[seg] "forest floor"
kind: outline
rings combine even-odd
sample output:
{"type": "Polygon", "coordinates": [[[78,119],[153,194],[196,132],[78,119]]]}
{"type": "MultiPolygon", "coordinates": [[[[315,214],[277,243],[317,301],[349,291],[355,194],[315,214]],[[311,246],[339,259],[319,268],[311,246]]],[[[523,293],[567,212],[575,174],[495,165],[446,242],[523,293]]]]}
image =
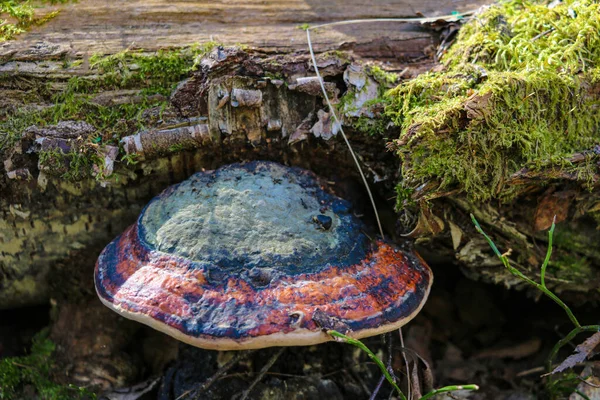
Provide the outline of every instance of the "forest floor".
{"type": "MultiPolygon", "coordinates": [[[[536,301],[522,292],[508,291],[499,286],[473,281],[464,277],[454,265],[432,265],[436,279],[429,300],[421,313],[402,329],[406,346],[427,361],[428,368],[422,362],[419,366],[421,385],[426,384],[426,375],[431,374],[434,387],[462,384],[477,384],[481,389],[476,392],[455,392],[451,398],[524,400],[568,395],[580,382],[573,380],[556,385],[550,394],[543,375],[546,358],[552,346],[569,331],[568,321],[557,306],[545,298],[536,301]]],[[[235,352],[206,351],[183,344],[141,325],[135,334],[136,339],[124,350],[131,358],[137,360],[137,380],[142,385],[104,394],[113,399],[177,399],[181,398],[224,399],[241,395],[278,349],[264,349],[249,353],[205,390],[200,389],[220,368],[235,356],[235,352]],[[117,397],[126,393],[133,397],[117,397]]],[[[332,342],[316,346],[286,348],[250,394],[249,399],[365,399],[371,396],[381,376],[380,371],[364,352],[346,344],[332,342]]],[[[35,307],[23,310],[1,311],[2,326],[0,330],[0,357],[23,355],[28,349],[31,338],[49,323],[50,310],[46,307],[35,307]]],[[[392,366],[400,378],[404,368],[398,332],[366,339],[364,343],[384,360],[388,360],[390,337],[392,342],[392,366]]],[[[594,322],[596,309],[590,305],[574,309],[584,321],[594,322]]],[[[387,399],[392,394],[390,385],[384,383],[376,398],[387,399]]],[[[573,349],[568,347],[564,351],[564,357],[573,349]]],[[[54,375],[62,375],[62,371],[53,370],[54,375]]]]}

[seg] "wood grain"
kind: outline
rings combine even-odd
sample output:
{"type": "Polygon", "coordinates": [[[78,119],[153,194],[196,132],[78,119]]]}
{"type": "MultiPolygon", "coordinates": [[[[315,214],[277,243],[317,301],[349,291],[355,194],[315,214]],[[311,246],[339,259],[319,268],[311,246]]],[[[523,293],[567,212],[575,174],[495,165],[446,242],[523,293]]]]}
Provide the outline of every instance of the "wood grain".
{"type": "MultiPolygon", "coordinates": [[[[303,30],[298,27],[304,23],[313,24],[352,19],[369,18],[413,17],[420,13],[426,16],[435,16],[474,9],[484,4],[490,4],[490,0],[445,0],[441,1],[389,0],[376,1],[368,5],[359,0],[341,1],[294,0],[198,1],[137,0],[130,1],[108,0],[81,0],[75,3],[58,6],[46,6],[38,9],[39,16],[54,9],[62,10],[59,15],[44,25],[33,29],[16,40],[0,45],[0,55],[12,54],[17,59],[24,57],[41,43],[57,45],[70,53],[81,56],[96,53],[113,53],[130,48],[156,49],[182,46],[214,40],[228,45],[240,43],[270,51],[291,51],[306,50],[306,38],[303,30]]],[[[395,42],[404,42],[431,36],[414,25],[391,23],[370,23],[332,28],[324,28],[314,35],[314,43],[321,51],[344,46],[348,48],[358,48],[386,37],[395,42]]]]}

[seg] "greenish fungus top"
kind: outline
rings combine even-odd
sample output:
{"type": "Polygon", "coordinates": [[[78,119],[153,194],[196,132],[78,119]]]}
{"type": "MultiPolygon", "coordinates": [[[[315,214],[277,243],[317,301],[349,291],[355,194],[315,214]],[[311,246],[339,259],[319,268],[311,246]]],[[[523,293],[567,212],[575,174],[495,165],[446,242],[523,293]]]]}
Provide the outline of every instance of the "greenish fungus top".
{"type": "Polygon", "coordinates": [[[315,195],[316,187],[305,184],[300,178],[290,173],[290,169],[274,163],[259,163],[255,169],[248,167],[221,168],[215,175],[199,174],[176,186],[166,196],[162,196],[149,204],[140,223],[144,226],[145,240],[159,251],[166,252],[198,262],[209,260],[223,264],[245,263],[251,265],[262,265],[266,260],[277,260],[277,264],[301,264],[309,261],[306,253],[316,260],[329,259],[341,253],[348,256],[363,238],[357,231],[352,242],[346,242],[341,238],[349,233],[347,227],[352,218],[349,213],[327,207],[319,201],[325,201],[315,195]],[[326,230],[316,222],[317,217],[326,218],[330,223],[326,230]]]}

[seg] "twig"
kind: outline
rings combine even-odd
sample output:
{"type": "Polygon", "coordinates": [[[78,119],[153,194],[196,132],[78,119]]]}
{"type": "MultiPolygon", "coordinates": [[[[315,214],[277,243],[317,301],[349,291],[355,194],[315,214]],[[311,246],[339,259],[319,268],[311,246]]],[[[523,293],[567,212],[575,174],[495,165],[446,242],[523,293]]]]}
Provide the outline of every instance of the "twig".
{"type": "Polygon", "coordinates": [[[393,337],[390,332],[387,334],[388,344],[388,364],[387,366],[388,370],[394,379],[396,382],[398,378],[396,377],[394,373],[392,364],[393,360],[393,337]]]}
{"type": "Polygon", "coordinates": [[[382,18],[360,19],[339,21],[312,26],[307,27],[306,30],[321,28],[331,26],[336,26],[354,24],[376,22],[393,22],[416,23],[430,23],[442,20],[449,22],[455,22],[463,18],[474,14],[477,10],[471,10],[466,12],[436,17],[419,17],[397,18],[382,18]]]}
{"type": "MultiPolygon", "coordinates": [[[[393,349],[392,344],[392,336],[390,333],[386,333],[383,337],[387,342],[388,349],[388,353],[387,368],[390,373],[395,380],[397,380],[394,374],[392,366],[393,357],[392,352],[393,349]]],[[[385,379],[385,375],[382,375],[376,387],[371,394],[369,399],[374,400],[376,397],[385,379]]]]}
{"type": "Polygon", "coordinates": [[[37,370],[38,369],[33,366],[22,364],[15,361],[10,360],[9,362],[13,365],[19,367],[23,368],[30,369],[37,371],[37,370]]]}
{"type": "Polygon", "coordinates": [[[317,65],[315,54],[313,50],[310,34],[310,28],[307,28],[306,30],[309,49],[313,65],[315,69],[315,72],[320,84],[324,97],[335,122],[338,124],[340,131],[345,142],[356,165],[369,196],[373,208],[380,232],[381,238],[384,239],[384,235],[382,226],[374,199],[365,176],[356,156],[342,127],[342,125],[331,103],[317,65]]]}
{"type": "Polygon", "coordinates": [[[256,377],[250,385],[243,393],[240,400],[246,400],[254,388],[263,378],[268,371],[273,365],[284,351],[285,351],[286,347],[280,347],[277,351],[259,372],[258,376],[256,377]]]}
{"type": "Polygon", "coordinates": [[[251,350],[243,352],[237,352],[234,357],[217,370],[217,372],[207,379],[201,384],[196,387],[189,390],[180,395],[176,400],[180,400],[184,398],[194,392],[194,394],[200,394],[206,390],[215,382],[235,365],[243,359],[247,357],[251,354],[255,352],[255,350],[251,350]]]}
{"type": "Polygon", "coordinates": [[[411,394],[411,374],[410,372],[408,359],[407,359],[405,351],[404,341],[403,337],[402,328],[398,329],[402,351],[401,353],[404,360],[406,371],[407,383],[408,399],[412,399],[411,394]]]}
{"type": "Polygon", "coordinates": [[[365,352],[376,364],[380,369],[384,376],[397,392],[401,399],[402,400],[407,400],[406,396],[402,392],[398,386],[393,378],[388,371],[386,367],[380,359],[367,347],[359,340],[352,338],[334,330],[328,330],[327,334],[346,343],[353,345],[359,348],[365,352]]]}
{"type": "Polygon", "coordinates": [[[600,385],[594,384],[588,381],[587,382],[587,378],[585,379],[580,376],[579,375],[578,380],[579,380],[583,383],[592,387],[596,388],[600,388],[600,385]]]}
{"type": "Polygon", "coordinates": [[[385,379],[385,377],[383,374],[380,378],[376,387],[371,394],[371,395],[369,398],[369,400],[375,400],[376,397],[385,379]]]}
{"type": "Polygon", "coordinates": [[[522,371],[516,374],[516,377],[522,377],[542,372],[546,369],[545,368],[544,366],[538,366],[540,367],[536,367],[522,371]]]}
{"type": "Polygon", "coordinates": [[[531,40],[532,42],[535,41],[540,38],[546,35],[547,35],[555,30],[555,28],[553,27],[545,31],[540,33],[532,38],[531,40]]]}

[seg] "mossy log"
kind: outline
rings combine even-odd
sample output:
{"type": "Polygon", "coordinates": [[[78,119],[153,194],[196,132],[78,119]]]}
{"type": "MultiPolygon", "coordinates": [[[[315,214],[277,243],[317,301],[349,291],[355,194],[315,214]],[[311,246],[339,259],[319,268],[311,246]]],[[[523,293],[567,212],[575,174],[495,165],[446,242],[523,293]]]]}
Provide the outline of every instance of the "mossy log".
{"type": "MultiPolygon", "coordinates": [[[[97,254],[117,234],[134,222],[142,207],[165,187],[185,179],[194,172],[232,162],[265,159],[308,168],[337,183],[340,192],[355,198],[364,197],[355,167],[325,106],[308,57],[301,23],[376,16],[396,16],[413,16],[415,10],[378,1],[365,15],[361,2],[318,3],[312,1],[250,3],[247,10],[217,9],[209,3],[176,10],[159,21],[156,13],[165,7],[161,2],[135,2],[98,4],[89,0],[65,6],[57,18],[0,47],[0,153],[4,169],[0,177],[0,308],[42,303],[51,298],[76,299],[93,293],[91,274],[97,254]],[[147,22],[132,28],[130,19],[141,10],[147,22]],[[245,46],[222,46],[211,41],[227,44],[241,43],[245,46]],[[204,16],[204,25],[189,16],[204,16]]],[[[350,140],[377,195],[387,233],[408,245],[414,240],[429,260],[458,263],[468,275],[512,286],[518,282],[507,273],[472,226],[468,213],[474,214],[504,249],[513,249],[518,266],[534,273],[545,252],[545,231],[553,215],[558,215],[556,254],[547,280],[556,289],[583,293],[585,298],[598,298],[600,253],[593,245],[600,237],[595,216],[599,209],[595,171],[584,186],[578,179],[578,171],[530,168],[526,163],[503,184],[514,189],[509,200],[479,200],[460,187],[442,188],[433,179],[400,196],[409,201],[401,211],[394,213],[398,183],[406,179],[402,171],[419,159],[397,156],[397,151],[399,126],[388,125],[378,99],[384,89],[438,67],[434,49],[456,26],[442,21],[437,26],[368,24],[317,32],[318,65],[331,95],[337,98],[350,140]],[[372,64],[402,73],[397,82],[372,64]]],[[[486,104],[469,99],[460,112],[474,118],[486,111],[486,104]]],[[[572,165],[596,163],[593,148],[573,153],[572,165]]],[[[420,2],[418,12],[454,11],[456,1],[446,9],[437,2],[420,2]]],[[[587,95],[598,97],[598,87],[586,88],[587,95]]]]}

